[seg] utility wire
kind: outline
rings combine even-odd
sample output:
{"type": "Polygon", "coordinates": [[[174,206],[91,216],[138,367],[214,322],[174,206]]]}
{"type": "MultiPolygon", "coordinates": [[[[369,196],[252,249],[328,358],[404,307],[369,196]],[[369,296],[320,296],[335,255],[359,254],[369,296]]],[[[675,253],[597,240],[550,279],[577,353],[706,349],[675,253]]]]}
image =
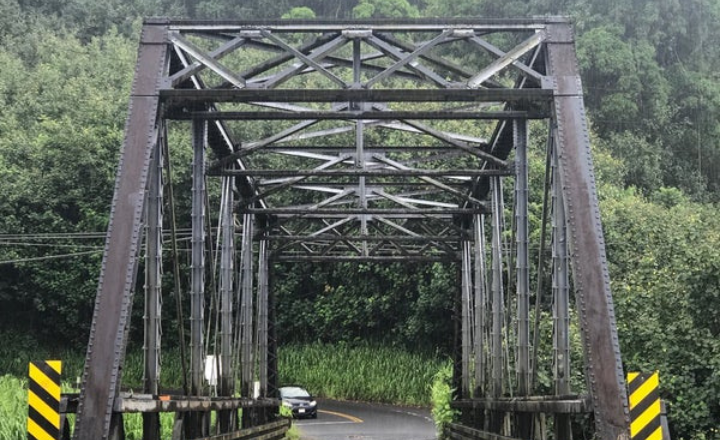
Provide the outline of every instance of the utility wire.
{"type": "Polygon", "coordinates": [[[13,260],[0,261],[0,265],[5,265],[25,262],[42,261],[54,259],[58,259],[74,257],[94,254],[102,252],[102,248],[97,250],[67,254],[57,255],[38,257],[19,259],[13,260]]]}
{"type": "Polygon", "coordinates": [[[103,249],[103,246],[78,245],[72,244],[64,244],[42,243],[30,243],[18,242],[4,241],[0,240],[0,246],[8,245],[9,246],[15,246],[38,247],[43,247],[64,248],[87,249],[103,249]]]}

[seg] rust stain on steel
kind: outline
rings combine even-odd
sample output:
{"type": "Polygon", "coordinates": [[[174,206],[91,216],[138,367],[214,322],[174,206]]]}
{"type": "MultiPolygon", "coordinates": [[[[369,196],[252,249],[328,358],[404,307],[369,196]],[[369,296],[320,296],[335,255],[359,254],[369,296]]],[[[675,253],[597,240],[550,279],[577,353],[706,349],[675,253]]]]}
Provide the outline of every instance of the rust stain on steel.
{"type": "Polygon", "coordinates": [[[112,207],[86,359],[75,434],[74,438],[80,440],[95,440],[108,438],[114,401],[119,386],[121,362],[125,351],[126,326],[128,322],[137,266],[138,251],[140,243],[145,190],[151,153],[156,143],[156,120],[158,112],[158,90],[166,53],[165,40],[168,27],[161,25],[146,25],[143,30],[130,104],[130,112],[127,122],[112,207]]]}
{"type": "Polygon", "coordinates": [[[627,401],[622,368],[601,223],[580,80],[570,24],[550,25],[550,42],[547,47],[551,69],[555,79],[555,106],[562,190],[565,202],[577,305],[579,311],[585,351],[587,380],[591,389],[597,433],[601,440],[615,440],[627,437],[629,426],[627,401]]]}

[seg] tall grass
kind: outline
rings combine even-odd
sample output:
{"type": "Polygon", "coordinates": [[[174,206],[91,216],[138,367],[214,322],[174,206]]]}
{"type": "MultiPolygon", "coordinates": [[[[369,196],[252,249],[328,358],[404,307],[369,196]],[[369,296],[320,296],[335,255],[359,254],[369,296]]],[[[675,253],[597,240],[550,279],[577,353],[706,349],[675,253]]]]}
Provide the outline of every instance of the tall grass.
{"type": "Polygon", "coordinates": [[[278,364],[281,384],[298,384],[307,387],[309,391],[319,396],[331,398],[380,402],[421,406],[429,406],[431,402],[430,389],[434,376],[443,365],[444,361],[437,356],[418,354],[395,348],[375,345],[348,346],[348,345],[313,344],[309,345],[286,346],[279,349],[278,364]]]}
{"type": "MultiPolygon", "coordinates": [[[[282,384],[301,384],[320,397],[425,406],[431,405],[431,386],[433,378],[446,362],[444,358],[429,354],[412,353],[398,348],[367,344],[356,346],[344,344],[312,344],[284,346],[279,349],[279,371],[282,384]]],[[[63,392],[78,392],[74,387],[77,376],[81,375],[85,354],[84,350],[70,350],[42,347],[22,336],[0,334],[5,343],[0,346],[0,440],[20,440],[26,438],[28,362],[49,359],[59,359],[63,361],[63,392]]],[[[142,351],[130,346],[124,365],[122,383],[124,388],[139,390],[142,382],[142,351]]],[[[163,388],[182,388],[182,370],[178,352],[165,350],[162,361],[161,380],[163,388]]],[[[141,414],[125,416],[126,435],[128,439],[141,438],[141,414]]],[[[173,414],[162,414],[163,437],[170,434],[173,414]]]]}
{"type": "MultiPolygon", "coordinates": [[[[143,424],[142,414],[138,413],[131,413],[129,414],[124,414],[123,419],[125,431],[125,440],[142,440],[143,424]]],[[[174,413],[160,413],[161,432],[160,437],[162,439],[168,439],[172,438],[172,431],[175,417],[174,413]]]]}
{"type": "MultiPolygon", "coordinates": [[[[23,440],[27,438],[28,394],[28,383],[26,379],[20,379],[10,375],[0,376],[0,440],[23,440]]],[[[124,414],[124,421],[126,440],[138,440],[142,438],[142,414],[124,414]]],[[[160,413],[162,430],[161,438],[170,438],[172,434],[172,429],[174,417],[174,413],[160,413]]],[[[62,392],[77,392],[70,384],[62,383],[62,392]]],[[[68,422],[71,428],[74,424],[74,415],[68,415],[68,422]]]]}
{"type": "Polygon", "coordinates": [[[7,440],[23,439],[27,438],[26,423],[27,411],[27,381],[8,375],[0,376],[0,439],[7,440]]]}

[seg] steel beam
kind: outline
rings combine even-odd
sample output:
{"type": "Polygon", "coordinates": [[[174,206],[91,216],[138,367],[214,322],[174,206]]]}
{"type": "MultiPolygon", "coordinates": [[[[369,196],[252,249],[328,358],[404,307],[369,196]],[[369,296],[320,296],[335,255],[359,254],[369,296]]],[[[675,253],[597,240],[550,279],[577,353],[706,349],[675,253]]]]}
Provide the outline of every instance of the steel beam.
{"type": "Polygon", "coordinates": [[[589,132],[585,115],[581,84],[573,40],[572,30],[569,24],[555,24],[548,28],[548,41],[546,47],[550,72],[553,77],[554,100],[553,104],[556,115],[560,178],[565,206],[574,285],[586,358],[586,377],[591,391],[598,438],[602,440],[615,440],[629,438],[628,402],[623,373],[602,228],[590,149],[589,132]]]}
{"type": "MultiPolygon", "coordinates": [[[[412,32],[440,31],[444,29],[455,29],[460,30],[473,29],[480,32],[519,31],[542,29],[549,24],[558,23],[568,23],[568,19],[564,17],[552,16],[513,19],[491,18],[444,18],[441,23],[436,19],[429,18],[409,19],[395,19],[391,21],[363,20],[249,20],[242,21],[232,20],[186,20],[174,19],[169,27],[173,30],[200,32],[229,33],[245,31],[249,29],[268,28],[277,32],[292,33],[301,32],[306,33],[336,31],[372,30],[379,31],[412,32]]],[[[145,20],[151,22],[155,20],[145,20]]]]}
{"type": "Polygon", "coordinates": [[[518,59],[526,54],[531,50],[539,45],[544,40],[544,33],[539,31],[513,49],[496,60],[480,72],[468,80],[468,87],[473,88],[477,88],[490,78],[498,73],[510,65],[517,63],[518,59]]]}
{"type": "MultiPolygon", "coordinates": [[[[223,170],[213,174],[228,176],[277,177],[360,177],[373,177],[377,178],[394,177],[443,177],[447,178],[460,177],[503,176],[509,176],[514,174],[512,169],[450,169],[446,170],[430,169],[413,169],[405,167],[399,169],[395,168],[373,166],[375,167],[358,168],[330,169],[324,168],[291,170],[287,169],[269,169],[223,170]]],[[[294,179],[290,181],[293,185],[301,180],[294,179]]],[[[339,162],[347,160],[341,157],[339,162]]],[[[263,185],[268,182],[258,182],[263,185]]]]}
{"type": "MultiPolygon", "coordinates": [[[[540,413],[571,414],[580,414],[589,412],[591,405],[589,397],[585,396],[565,395],[567,396],[551,396],[547,398],[540,397],[536,398],[531,397],[527,398],[479,399],[472,399],[456,401],[452,403],[452,407],[457,408],[467,408],[484,409],[496,411],[511,412],[540,413]]],[[[519,436],[524,440],[531,437],[519,436]]],[[[571,437],[563,437],[568,440],[571,437]]]]}
{"type": "Polygon", "coordinates": [[[269,303],[268,299],[269,295],[268,240],[261,240],[259,244],[258,259],[258,294],[257,315],[258,377],[260,384],[260,398],[273,397],[268,395],[268,351],[269,311],[268,309],[269,303]]]}
{"type": "Polygon", "coordinates": [[[490,388],[490,395],[497,398],[503,394],[503,374],[504,370],[503,349],[504,300],[503,273],[502,226],[501,189],[499,177],[492,177],[492,184],[492,270],[492,299],[491,303],[492,313],[491,347],[492,353],[492,382],[490,388]]]}
{"type": "MultiPolygon", "coordinates": [[[[232,347],[233,335],[233,315],[234,303],[233,298],[234,290],[235,228],[233,207],[234,203],[234,177],[224,177],[222,181],[221,208],[220,216],[221,226],[220,287],[220,353],[219,396],[232,396],[234,392],[234,359],[232,347]]],[[[231,432],[235,427],[234,414],[228,412],[218,414],[218,420],[221,432],[231,432]]]]}
{"type": "Polygon", "coordinates": [[[178,89],[163,89],[159,92],[164,101],[171,105],[186,105],[194,103],[201,104],[231,102],[245,103],[252,102],[306,102],[311,103],[326,102],[330,103],[351,101],[358,102],[474,102],[481,103],[512,102],[517,103],[522,102],[543,104],[552,99],[552,91],[544,89],[475,89],[459,88],[437,89],[264,89],[246,88],[244,89],[206,89],[200,90],[178,89]]]}
{"type": "Polygon", "coordinates": [[[441,110],[414,111],[376,111],[372,110],[366,111],[300,111],[296,112],[276,111],[222,111],[198,112],[168,109],[165,115],[168,119],[181,120],[201,119],[218,120],[238,120],[242,121],[261,120],[305,120],[312,119],[335,120],[402,120],[406,119],[425,120],[494,120],[531,119],[543,119],[550,116],[549,109],[536,108],[538,109],[499,111],[463,111],[441,110]]]}
{"type": "MultiPolygon", "coordinates": [[[[516,380],[518,396],[526,396],[530,394],[531,371],[530,366],[530,340],[529,309],[530,305],[529,264],[529,222],[528,215],[529,193],[528,159],[527,155],[528,145],[528,122],[524,120],[514,120],[513,125],[516,163],[515,190],[515,203],[516,273],[516,296],[517,318],[516,343],[516,380]]],[[[516,434],[522,438],[529,438],[531,434],[532,417],[527,414],[518,414],[516,418],[516,434]]]]}
{"type": "Polygon", "coordinates": [[[120,371],[126,347],[126,339],[136,275],[143,220],[144,204],[151,154],[157,142],[158,88],[165,67],[167,22],[157,22],[143,26],[137,62],[137,74],[133,82],[119,169],[117,176],[91,328],[83,376],[83,381],[74,435],[76,440],[92,440],[107,439],[110,434],[113,404],[120,385],[120,371]]]}
{"type": "MultiPolygon", "coordinates": [[[[149,174],[146,209],[145,293],[144,326],[144,350],[143,393],[158,394],[160,374],[161,303],[162,251],[163,229],[162,230],[163,182],[162,172],[163,164],[163,148],[159,143],[155,148],[149,174]]],[[[155,440],[159,438],[160,432],[159,418],[154,415],[148,414],[143,416],[143,440],[155,440]]]]}
{"type": "Polygon", "coordinates": [[[432,209],[417,208],[413,209],[403,208],[352,208],[340,209],[324,208],[320,209],[292,208],[239,208],[238,213],[282,215],[282,214],[303,215],[309,214],[334,215],[338,214],[343,215],[369,215],[414,214],[419,214],[428,216],[439,215],[459,215],[468,214],[485,213],[486,211],[481,205],[474,209],[466,208],[438,208],[432,209]]]}
{"type": "Polygon", "coordinates": [[[517,332],[517,391],[520,396],[529,395],[530,373],[529,320],[529,229],[528,210],[529,192],[528,181],[527,152],[528,140],[527,121],[514,121],[514,131],[516,158],[515,205],[516,269],[517,332]]]}
{"type": "Polygon", "coordinates": [[[241,396],[250,397],[252,393],[253,374],[254,370],[253,341],[254,334],[253,327],[254,304],[253,283],[254,276],[253,269],[254,264],[253,237],[254,216],[246,212],[243,216],[243,226],[240,269],[241,291],[240,320],[241,348],[241,396]]]}
{"type": "Polygon", "coordinates": [[[457,262],[459,259],[459,255],[440,255],[414,254],[396,255],[398,254],[362,256],[364,255],[349,255],[345,254],[337,255],[312,255],[308,254],[302,255],[283,254],[272,257],[272,261],[281,262],[316,262],[320,263],[324,262],[328,263],[335,262],[427,262],[442,262],[446,263],[457,262]]]}
{"type": "Polygon", "coordinates": [[[485,225],[485,216],[476,213],[473,217],[474,247],[474,304],[475,310],[474,333],[475,333],[473,350],[474,354],[474,373],[475,385],[473,394],[476,398],[483,395],[487,389],[487,346],[486,342],[487,324],[487,279],[485,225]]]}
{"type": "Polygon", "coordinates": [[[473,343],[471,323],[473,321],[471,313],[472,308],[471,293],[472,282],[471,277],[471,256],[470,241],[463,240],[461,246],[461,339],[461,387],[460,394],[461,398],[466,398],[470,397],[470,366],[471,348],[473,343]]]}
{"type": "Polygon", "coordinates": [[[207,140],[207,121],[194,121],[192,125],[193,158],[192,169],[192,191],[191,226],[192,230],[191,245],[191,261],[190,314],[190,360],[191,394],[198,396],[203,395],[204,365],[204,358],[205,352],[203,330],[205,303],[205,201],[206,196],[204,171],[205,167],[205,148],[207,140]]]}
{"type": "Polygon", "coordinates": [[[222,411],[243,408],[248,408],[274,406],[278,406],[280,401],[273,399],[263,399],[259,400],[244,398],[214,398],[194,396],[177,396],[169,395],[163,400],[158,399],[156,395],[121,395],[115,400],[114,411],[118,412],[129,413],[191,412],[198,411],[206,412],[211,411],[222,411]]]}
{"type": "MultiPolygon", "coordinates": [[[[556,395],[570,394],[570,342],[569,333],[570,329],[569,316],[569,270],[565,208],[559,174],[557,151],[553,156],[553,180],[552,229],[552,257],[553,329],[553,376],[556,395]]],[[[555,434],[559,438],[567,438],[570,434],[570,420],[564,417],[560,417],[554,422],[555,434]]]]}

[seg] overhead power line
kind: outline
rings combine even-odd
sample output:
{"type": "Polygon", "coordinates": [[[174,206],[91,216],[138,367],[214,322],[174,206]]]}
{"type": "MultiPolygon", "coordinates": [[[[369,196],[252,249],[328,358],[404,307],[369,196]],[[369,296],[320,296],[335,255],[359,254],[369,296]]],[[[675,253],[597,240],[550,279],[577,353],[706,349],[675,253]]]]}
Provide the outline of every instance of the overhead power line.
{"type": "Polygon", "coordinates": [[[42,261],[47,260],[67,258],[88,255],[95,254],[103,251],[99,249],[100,250],[96,250],[76,253],[57,255],[46,256],[29,258],[19,259],[12,260],[0,261],[0,266],[5,265],[18,263],[29,262],[42,261]]]}

